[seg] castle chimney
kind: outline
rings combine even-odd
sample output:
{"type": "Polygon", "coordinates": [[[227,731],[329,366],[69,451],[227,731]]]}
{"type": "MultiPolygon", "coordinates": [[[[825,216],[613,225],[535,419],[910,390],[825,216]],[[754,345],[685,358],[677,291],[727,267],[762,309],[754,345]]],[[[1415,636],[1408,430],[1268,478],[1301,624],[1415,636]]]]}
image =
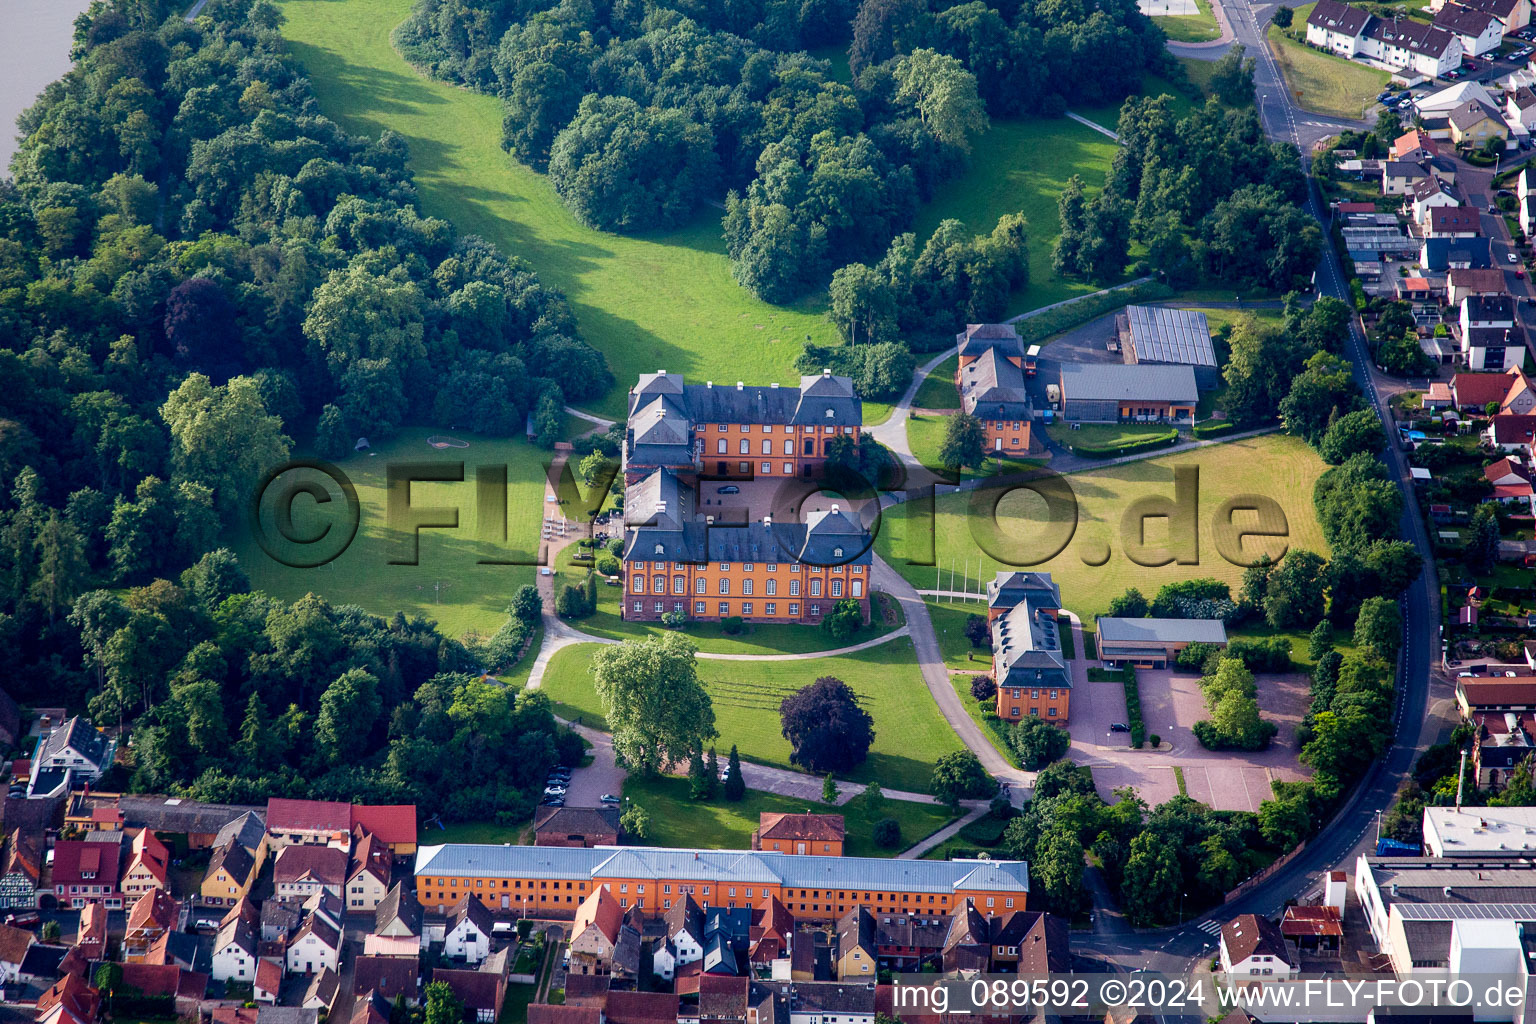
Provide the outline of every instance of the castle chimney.
{"type": "Polygon", "coordinates": [[[736,384],[736,390],[740,391],[744,390],[744,382],[738,381],[736,384]]]}
{"type": "Polygon", "coordinates": [[[706,388],[712,389],[713,385],[713,381],[709,380],[706,384],[706,388]]]}

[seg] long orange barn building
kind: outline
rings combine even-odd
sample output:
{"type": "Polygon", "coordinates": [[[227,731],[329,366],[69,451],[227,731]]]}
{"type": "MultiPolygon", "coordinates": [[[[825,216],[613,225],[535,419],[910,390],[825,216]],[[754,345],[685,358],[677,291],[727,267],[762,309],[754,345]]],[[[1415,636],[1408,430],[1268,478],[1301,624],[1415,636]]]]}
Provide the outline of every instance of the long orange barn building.
{"type": "Polygon", "coordinates": [[[969,898],[983,914],[1029,909],[1028,866],[1022,861],[984,860],[935,861],[783,854],[779,852],[615,847],[579,848],[454,844],[420,847],[415,866],[416,898],[428,912],[447,913],[464,895],[473,894],[488,908],[548,918],[570,918],[587,895],[606,885],[624,909],[635,907],[648,916],[661,916],[686,893],[703,906],[750,907],[769,895],[778,899],[797,920],[833,921],[860,905],[877,915],[892,913],[946,915],[969,898]]]}

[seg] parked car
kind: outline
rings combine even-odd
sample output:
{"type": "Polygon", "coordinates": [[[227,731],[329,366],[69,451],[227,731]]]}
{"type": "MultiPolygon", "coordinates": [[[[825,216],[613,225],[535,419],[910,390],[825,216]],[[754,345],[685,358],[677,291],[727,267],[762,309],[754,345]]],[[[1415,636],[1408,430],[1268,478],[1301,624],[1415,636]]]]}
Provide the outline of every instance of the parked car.
{"type": "Polygon", "coordinates": [[[734,485],[729,485],[720,488],[717,493],[723,495],[732,495],[739,494],[740,488],[734,485]]]}
{"type": "Polygon", "coordinates": [[[1393,94],[1390,89],[1386,90],[1383,90],[1376,98],[1378,102],[1383,102],[1393,96],[1393,94]]]}
{"type": "Polygon", "coordinates": [[[622,799],[618,796],[613,794],[604,794],[599,797],[600,803],[607,804],[616,805],[620,803],[622,799]]]}
{"type": "Polygon", "coordinates": [[[1519,262],[1519,258],[1517,254],[1512,252],[1506,254],[1507,263],[1516,264],[1519,262]]]}
{"type": "Polygon", "coordinates": [[[1120,723],[1111,723],[1110,728],[1110,732],[1129,732],[1128,724],[1120,723]]]}

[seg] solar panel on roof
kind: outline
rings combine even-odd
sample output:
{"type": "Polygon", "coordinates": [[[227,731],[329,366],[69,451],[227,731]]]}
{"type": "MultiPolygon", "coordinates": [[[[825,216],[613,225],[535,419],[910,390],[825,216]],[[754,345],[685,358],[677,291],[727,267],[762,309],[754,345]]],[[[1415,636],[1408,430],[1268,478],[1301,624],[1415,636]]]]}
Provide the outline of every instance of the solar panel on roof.
{"type": "Polygon", "coordinates": [[[1529,920],[1536,921],[1536,904],[1520,903],[1419,903],[1394,903],[1394,908],[1403,920],[1529,920]]]}
{"type": "Polygon", "coordinates": [[[1127,311],[1133,346],[1139,362],[1160,362],[1216,366],[1216,361],[1206,316],[1200,312],[1149,306],[1128,306],[1127,311]]]}

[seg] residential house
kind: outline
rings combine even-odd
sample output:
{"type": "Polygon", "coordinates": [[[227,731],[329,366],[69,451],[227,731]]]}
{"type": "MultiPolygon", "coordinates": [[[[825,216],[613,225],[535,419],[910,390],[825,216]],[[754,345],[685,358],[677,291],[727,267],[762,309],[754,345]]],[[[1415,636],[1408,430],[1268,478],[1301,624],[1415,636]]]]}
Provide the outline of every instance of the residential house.
{"type": "Polygon", "coordinates": [[[389,1001],[377,992],[371,990],[359,995],[353,1007],[350,1024],[390,1024],[392,1007],[389,1001]]]}
{"type": "MultiPolygon", "coordinates": [[[[1529,414],[1536,410],[1536,405],[1522,399],[1521,407],[1504,408],[1506,397],[1512,393],[1514,372],[1463,372],[1453,376],[1450,385],[1456,408],[1481,414],[1493,403],[1498,403],[1497,412],[1520,414],[1529,414]]],[[[1520,394],[1524,394],[1526,387],[1522,384],[1519,388],[1520,394]]]]}
{"type": "Polygon", "coordinates": [[[1391,160],[1415,163],[1425,163],[1441,155],[1439,144],[1426,133],[1417,129],[1412,129],[1395,138],[1391,147],[1391,160]]]}
{"type": "Polygon", "coordinates": [[[321,970],[340,971],[342,933],[334,924],[319,913],[310,913],[288,943],[286,955],[286,964],[289,972],[297,974],[311,974],[321,970]]]}
{"type": "Polygon", "coordinates": [[[101,902],[109,909],[121,909],[124,901],[118,886],[121,867],[121,833],[91,833],[87,840],[61,840],[55,843],[52,877],[54,895],[60,905],[77,909],[93,902],[101,902]]]}
{"type": "Polygon", "coordinates": [[[697,1011],[700,1024],[743,1024],[747,1023],[751,980],[746,977],[703,975],[699,981],[698,1004],[697,1011]]]}
{"type": "Polygon", "coordinates": [[[184,1016],[195,1016],[206,995],[207,985],[210,979],[208,974],[185,969],[174,965],[156,965],[140,963],[122,964],[122,982],[124,986],[133,988],[146,997],[169,997],[177,1014],[184,1016]]]}
{"type": "Polygon", "coordinates": [[[851,910],[840,919],[837,926],[837,948],[835,966],[837,976],[842,982],[878,977],[878,957],[877,926],[874,917],[863,906],[851,910]]]}
{"type": "Polygon", "coordinates": [[[77,974],[68,973],[38,998],[35,1020],[38,1024],[96,1024],[100,1010],[100,996],[96,989],[77,974]]]}
{"type": "Polygon", "coordinates": [[[169,850],[150,830],[144,829],[134,836],[130,848],[128,861],[120,887],[125,897],[134,898],[154,890],[165,890],[168,886],[169,850]]]}
{"type": "Polygon", "coordinates": [[[1485,477],[1493,487],[1491,500],[1503,505],[1514,505],[1519,511],[1527,513],[1536,512],[1533,502],[1536,492],[1533,492],[1531,471],[1524,463],[1506,456],[1484,467],[1485,477]]]}
{"type": "Polygon", "coordinates": [[[40,739],[32,759],[28,796],[46,796],[58,791],[67,791],[72,785],[95,782],[112,764],[116,749],[116,741],[109,739],[82,716],[74,716],[40,739]]]}
{"type": "Polygon", "coordinates": [[[843,851],[845,829],[843,816],[838,814],[801,814],[762,812],[758,828],[751,835],[749,847],[755,850],[769,850],[800,855],[813,854],[828,856],[840,856],[843,851]]]}
{"type": "Polygon", "coordinates": [[[970,974],[986,972],[991,968],[990,941],[990,925],[987,918],[968,900],[956,906],[949,918],[949,925],[942,950],[942,964],[944,972],[970,974]]]}
{"type": "Polygon", "coordinates": [[[248,920],[240,916],[227,916],[215,936],[211,966],[211,975],[216,981],[254,981],[257,962],[257,941],[255,932],[248,920]]]}
{"type": "MultiPolygon", "coordinates": [[[[1514,33],[1530,24],[1531,8],[1530,0],[1454,0],[1462,5],[1475,10],[1484,11],[1498,17],[1503,23],[1503,33],[1508,34],[1514,33]]],[[[1429,8],[1433,11],[1438,10],[1449,0],[1431,0],[1429,8]]]]}
{"type": "MultiPolygon", "coordinates": [[[[1454,271],[1470,269],[1490,269],[1492,265],[1492,252],[1490,239],[1483,237],[1470,238],[1437,238],[1425,239],[1421,242],[1418,254],[1419,260],[1429,272],[1454,271]]],[[[1426,205],[1425,209],[1434,208],[1426,205]]]]}
{"type": "Polygon", "coordinates": [[[703,911],[690,894],[685,893],[664,911],[664,940],[657,944],[653,957],[653,971],[660,976],[670,979],[678,968],[700,961],[703,957],[705,933],[703,911]]]}
{"type": "Polygon", "coordinates": [[[1418,181],[1429,179],[1432,175],[1426,161],[1392,159],[1383,162],[1382,171],[1381,190],[1384,195],[1407,195],[1418,181]]]}
{"type": "Polygon", "coordinates": [[[278,941],[285,942],[301,922],[303,915],[301,909],[294,905],[275,900],[266,900],[261,905],[259,923],[261,940],[265,942],[278,941]]]}
{"type": "Polygon", "coordinates": [[[106,957],[108,937],[108,915],[104,906],[97,902],[88,902],[81,910],[74,944],[88,960],[100,960],[106,957]]]}
{"type": "Polygon", "coordinates": [[[1463,300],[1470,295],[1499,295],[1507,292],[1503,270],[1489,267],[1477,269],[1456,269],[1449,272],[1447,279],[1449,304],[1459,309],[1463,300]]]}
{"type": "Polygon", "coordinates": [[[0,910],[31,909],[37,907],[39,886],[42,879],[43,856],[41,837],[18,828],[11,831],[4,844],[3,854],[0,858],[0,910]]]}
{"type": "Polygon", "coordinates": [[[31,931],[6,924],[0,924],[0,986],[8,985],[17,980],[29,949],[35,941],[35,936],[31,931]]]}
{"type": "Polygon", "coordinates": [[[50,985],[65,973],[62,966],[74,951],[72,946],[34,941],[29,944],[17,972],[17,981],[24,985],[50,985]]]}
{"type": "Polygon", "coordinates": [[[275,1005],[279,1000],[281,986],[284,974],[281,962],[263,958],[258,961],[253,986],[253,1000],[259,1004],[275,1005]]]}
{"type": "Polygon", "coordinates": [[[749,959],[752,964],[769,964],[788,955],[794,936],[794,919],[786,907],[775,897],[769,896],[764,898],[753,908],[749,934],[749,959]]]}
{"type": "Polygon", "coordinates": [[[361,955],[354,962],[354,996],[360,996],[372,991],[391,1003],[402,996],[407,1004],[414,1005],[420,1002],[419,987],[419,961],[414,957],[380,956],[361,955]]]}
{"type": "Polygon", "coordinates": [[[1481,149],[1491,138],[1508,139],[1508,129],[1496,107],[1479,100],[1470,100],[1450,112],[1449,121],[1452,140],[1459,146],[1471,149],[1481,149]]]}
{"type": "Polygon", "coordinates": [[[1299,966],[1279,928],[1269,919],[1246,913],[1225,923],[1220,934],[1220,959],[1222,970],[1230,975],[1290,977],[1299,972],[1299,966]]]}
{"type": "MultiPolygon", "coordinates": [[[[232,838],[215,849],[200,885],[199,898],[203,904],[214,907],[232,905],[247,897],[259,874],[259,865],[248,849],[237,839],[232,838]]],[[[264,831],[262,836],[263,850],[265,837],[264,831]]]]}
{"type": "Polygon", "coordinates": [[[604,1007],[603,1018],[605,1024],[676,1024],[679,1008],[676,993],[650,992],[610,991],[604,1007]]]}
{"type": "Polygon", "coordinates": [[[1182,650],[1194,642],[1224,648],[1228,641],[1223,622],[1219,619],[1126,618],[1101,616],[1095,621],[1099,639],[1099,656],[1105,665],[1116,667],[1129,665],[1141,668],[1166,668],[1182,650]]]}
{"type": "Polygon", "coordinates": [[[569,973],[584,974],[609,974],[626,913],[607,887],[600,887],[583,900],[576,913],[573,923],[569,948],[570,960],[569,973]]]}
{"type": "Polygon", "coordinates": [[[381,937],[419,940],[423,934],[422,925],[423,909],[414,892],[406,883],[402,882],[394,885],[375,909],[375,925],[373,934],[381,937]]]}
{"type": "Polygon", "coordinates": [[[1457,2],[1451,2],[1443,5],[1434,15],[1432,24],[1455,34],[1459,38],[1464,54],[1472,56],[1479,56],[1497,49],[1500,45],[1504,34],[1502,21],[1490,13],[1465,6],[1457,2]]]}
{"type": "Polygon", "coordinates": [[[527,1024],[602,1024],[603,1016],[600,1007],[533,1003],[527,1007],[527,1024]]]}
{"type": "Polygon", "coordinates": [[[1536,126],[1536,90],[1527,84],[1506,91],[1504,112],[1507,122],[1512,125],[1517,125],[1528,133],[1536,126]]]}
{"type": "Polygon", "coordinates": [[[326,968],[313,975],[300,1004],[303,1008],[323,1011],[328,1015],[333,1011],[341,990],[340,978],[336,971],[326,968]]]}
{"type": "Polygon", "coordinates": [[[142,829],[148,829],[164,840],[174,839],[192,850],[211,848],[219,844],[219,835],[232,823],[249,814],[254,814],[259,824],[265,820],[262,807],[246,805],[215,804],[164,796],[123,794],[114,798],[115,805],[122,813],[126,830],[132,832],[142,829]]]}
{"type": "Polygon", "coordinates": [[[166,965],[175,966],[195,973],[208,974],[211,967],[210,953],[195,934],[169,929],[161,935],[141,959],[143,963],[151,965],[166,965]]]}
{"type": "Polygon", "coordinates": [[[1439,206],[1463,205],[1462,193],[1455,185],[1436,176],[1430,175],[1412,182],[1406,195],[1413,220],[1418,223],[1423,223],[1429,209],[1439,206]]]}
{"type": "Polygon", "coordinates": [[[134,903],[129,912],[122,947],[125,960],[132,961],[142,958],[157,941],[168,932],[178,929],[181,913],[181,905],[163,888],[154,888],[143,893],[134,903]]]}
{"type": "Polygon", "coordinates": [[[1039,911],[1016,910],[1002,917],[989,917],[992,970],[999,972],[1029,974],[1067,973],[1071,968],[1070,938],[1067,922],[1062,918],[1039,911]]]}
{"type": "Polygon", "coordinates": [[[1518,454],[1529,462],[1536,450],[1536,415],[1499,414],[1492,417],[1488,426],[1483,433],[1483,437],[1496,451],[1518,454]]]}
{"type": "Polygon", "coordinates": [[[871,981],[851,984],[840,982],[801,982],[792,986],[790,998],[790,1024],[817,1024],[834,1021],[840,1024],[875,1024],[875,982],[871,981]]]}
{"type": "Polygon", "coordinates": [[[1516,318],[1514,300],[1510,295],[1468,296],[1461,305],[1459,325],[1462,355],[1470,369],[1500,371],[1519,366],[1525,352],[1523,340],[1515,331],[1516,318]]]}
{"type": "Polygon", "coordinates": [[[346,847],[350,845],[352,829],[352,806],[343,802],[271,798],[268,803],[266,817],[269,844],[279,852],[290,845],[309,845],[346,847]]]}
{"type": "Polygon", "coordinates": [[[251,810],[243,813],[224,824],[217,832],[211,845],[216,850],[232,842],[237,843],[249,854],[259,869],[264,862],[268,847],[265,820],[261,811],[251,810]]]}
{"type": "Polygon", "coordinates": [[[493,916],[483,903],[466,893],[455,906],[449,916],[444,935],[444,954],[449,957],[477,964],[489,955],[494,922],[493,916]]]}
{"type": "Polygon", "coordinates": [[[926,917],[915,913],[881,918],[877,935],[877,950],[881,966],[896,971],[917,971],[926,966],[938,967],[942,959],[942,953],[948,922],[944,917],[926,917]]]}
{"type": "Polygon", "coordinates": [[[1444,237],[1467,238],[1476,237],[1481,234],[1479,210],[1469,206],[1430,207],[1421,226],[1426,237],[1444,237]]]}
{"type": "Polygon", "coordinates": [[[397,859],[416,854],[418,829],[416,805],[412,804],[386,805],[367,805],[353,804],[351,808],[351,828],[354,833],[359,829],[373,835],[388,848],[397,859]]]}
{"type": "Polygon", "coordinates": [[[567,975],[566,1004],[573,1006],[592,1007],[600,1010],[605,1006],[611,989],[611,979],[607,976],[583,975],[567,975]]]}
{"type": "Polygon", "coordinates": [[[1000,572],[987,585],[994,677],[997,683],[996,714],[1005,721],[1016,722],[1025,717],[1041,717],[1064,725],[1069,720],[1072,680],[1062,654],[1059,634],[1060,592],[1048,573],[1000,572]]]}
{"type": "Polygon", "coordinates": [[[435,968],[432,975],[432,981],[446,983],[463,1006],[467,1015],[472,1015],[479,1024],[493,1024],[501,1017],[508,981],[509,965],[508,950],[504,949],[494,955],[487,957],[478,969],[435,968]]]}
{"type": "Polygon", "coordinates": [[[346,903],[349,912],[374,911],[390,890],[393,858],[388,847],[373,834],[359,829],[355,834],[350,865],[345,883],[346,903]]]}
{"type": "Polygon", "coordinates": [[[1335,0],[1319,0],[1306,24],[1307,43],[1349,58],[1366,57],[1399,68],[1406,68],[1431,77],[1438,77],[1458,66],[1464,55],[1459,35],[1443,28],[1405,19],[1390,21],[1335,0]]]}
{"type": "Polygon", "coordinates": [[[349,859],[347,851],[333,846],[305,845],[280,845],[275,859],[273,876],[276,898],[286,900],[303,900],[323,889],[339,896],[346,882],[349,859]]]}
{"type": "Polygon", "coordinates": [[[570,806],[552,807],[542,806],[536,809],[534,822],[535,846],[562,846],[589,847],[618,845],[621,830],[619,822],[620,812],[616,807],[574,807],[570,806]]]}

